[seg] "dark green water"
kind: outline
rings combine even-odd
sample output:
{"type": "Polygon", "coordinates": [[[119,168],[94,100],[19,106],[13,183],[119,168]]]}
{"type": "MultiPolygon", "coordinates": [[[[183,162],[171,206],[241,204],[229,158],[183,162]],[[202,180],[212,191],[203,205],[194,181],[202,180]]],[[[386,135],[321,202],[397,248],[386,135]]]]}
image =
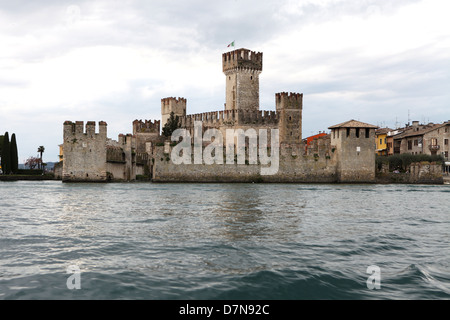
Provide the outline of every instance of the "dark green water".
{"type": "Polygon", "coordinates": [[[450,299],[450,186],[394,185],[311,185],[277,184],[65,184],[53,182],[0,182],[0,299],[450,299]],[[368,289],[366,281],[370,275],[366,269],[373,264],[380,268],[380,289],[368,289]],[[79,266],[80,289],[68,290],[67,280],[72,274],[66,272],[69,266],[79,266]]]}

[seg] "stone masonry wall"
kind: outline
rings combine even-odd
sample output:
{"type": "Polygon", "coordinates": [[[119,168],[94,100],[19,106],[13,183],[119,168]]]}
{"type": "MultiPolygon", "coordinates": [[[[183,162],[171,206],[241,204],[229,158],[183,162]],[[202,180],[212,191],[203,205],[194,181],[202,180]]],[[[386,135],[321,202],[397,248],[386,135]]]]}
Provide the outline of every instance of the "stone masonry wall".
{"type": "Polygon", "coordinates": [[[64,155],[62,181],[106,181],[106,123],[100,121],[99,129],[99,133],[95,133],[95,122],[87,122],[86,127],[86,131],[84,131],[82,121],[73,122],[67,121],[64,124],[64,140],[63,149],[64,155]]]}
{"type": "Polygon", "coordinates": [[[357,128],[341,128],[339,131],[339,138],[332,139],[332,143],[336,148],[338,155],[338,171],[339,181],[352,183],[357,182],[375,182],[375,130],[369,129],[367,137],[365,128],[359,128],[359,133],[357,128]]]}
{"type": "Polygon", "coordinates": [[[301,144],[295,145],[284,145],[280,146],[279,170],[275,175],[261,175],[261,164],[236,164],[226,164],[226,160],[223,164],[192,164],[183,164],[177,165],[172,162],[170,157],[171,150],[164,150],[164,147],[156,147],[154,153],[153,182],[286,182],[311,183],[318,182],[331,183],[337,181],[336,170],[336,156],[327,149],[317,150],[317,153],[309,154],[305,154],[305,147],[301,144]]]}
{"type": "Polygon", "coordinates": [[[425,162],[421,162],[417,163],[412,163],[409,168],[408,172],[402,173],[388,172],[387,170],[383,170],[377,173],[376,182],[379,183],[386,183],[419,184],[443,184],[444,182],[442,168],[441,164],[425,162]]]}

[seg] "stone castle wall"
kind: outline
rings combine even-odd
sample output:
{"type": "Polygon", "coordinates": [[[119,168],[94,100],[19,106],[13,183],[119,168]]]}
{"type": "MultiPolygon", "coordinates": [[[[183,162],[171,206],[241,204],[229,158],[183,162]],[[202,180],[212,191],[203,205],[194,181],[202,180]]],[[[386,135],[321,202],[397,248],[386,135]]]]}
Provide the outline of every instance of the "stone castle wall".
{"type": "Polygon", "coordinates": [[[171,161],[171,156],[172,148],[156,147],[153,155],[154,163],[154,167],[152,180],[155,182],[280,182],[278,183],[286,182],[309,183],[317,182],[330,183],[337,182],[337,158],[330,145],[328,141],[323,140],[314,144],[312,147],[308,148],[303,144],[281,144],[280,149],[279,164],[278,171],[272,175],[261,175],[261,168],[270,166],[258,164],[237,164],[236,158],[233,164],[228,164],[224,158],[223,164],[194,164],[194,157],[193,154],[191,164],[183,164],[179,165],[175,164],[171,161]]]}
{"type": "Polygon", "coordinates": [[[116,141],[107,138],[107,125],[104,121],[99,123],[99,131],[97,134],[95,122],[90,121],[86,123],[86,130],[84,130],[84,125],[83,121],[75,121],[77,122],[66,121],[64,125],[63,139],[64,137],[63,152],[64,156],[62,172],[62,180],[66,182],[81,182],[128,181],[136,179],[136,175],[143,174],[148,156],[136,152],[136,145],[137,141],[135,136],[130,134],[125,135],[121,134],[116,141]],[[144,156],[145,161],[141,161],[144,156]]]}
{"type": "Polygon", "coordinates": [[[390,172],[388,167],[384,168],[377,173],[376,178],[376,183],[391,183],[414,184],[444,184],[444,179],[442,169],[442,164],[437,163],[421,162],[413,163],[409,166],[409,171],[400,173],[394,172],[390,172]]]}
{"type": "Polygon", "coordinates": [[[62,177],[63,181],[99,181],[106,180],[106,150],[107,132],[106,123],[102,122],[99,123],[99,132],[96,134],[95,122],[88,121],[86,125],[86,130],[84,130],[84,122],[80,121],[72,122],[67,120],[64,124],[64,139],[63,150],[64,156],[62,177]]]}

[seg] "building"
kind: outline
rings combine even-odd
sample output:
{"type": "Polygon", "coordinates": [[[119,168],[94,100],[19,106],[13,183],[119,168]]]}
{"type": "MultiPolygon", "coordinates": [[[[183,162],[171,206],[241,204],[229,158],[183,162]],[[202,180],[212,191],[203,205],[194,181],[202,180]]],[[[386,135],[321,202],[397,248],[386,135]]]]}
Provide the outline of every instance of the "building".
{"type": "Polygon", "coordinates": [[[404,129],[403,132],[393,136],[395,153],[401,154],[401,153],[434,155],[442,155],[446,161],[449,161],[449,155],[450,147],[449,149],[450,131],[450,121],[439,124],[430,123],[425,125],[420,125],[418,121],[414,121],[411,126],[404,129]]]}
{"type": "Polygon", "coordinates": [[[386,145],[387,155],[389,156],[394,154],[395,153],[399,153],[400,148],[399,146],[395,147],[395,144],[394,137],[402,133],[403,132],[401,129],[398,129],[390,131],[387,132],[386,141],[386,145]],[[398,152],[395,151],[398,150],[398,152]]]}
{"type": "Polygon", "coordinates": [[[147,176],[156,182],[237,182],[263,181],[268,182],[373,182],[375,177],[375,126],[353,120],[331,127],[334,136],[324,135],[305,143],[302,138],[303,93],[281,92],[275,94],[274,110],[260,110],[259,93],[259,76],[263,69],[263,54],[245,49],[238,49],[222,54],[222,70],[225,76],[225,99],[224,110],[195,114],[187,114],[187,99],[171,97],[161,99],[161,121],[137,120],[132,122],[133,134],[119,135],[118,141],[107,138],[107,123],[99,122],[98,133],[94,122],[77,122],[68,121],[64,122],[62,181],[133,181],[139,176],[147,176]],[[181,142],[168,140],[160,134],[161,125],[164,125],[172,112],[180,118],[180,128],[186,133],[181,142]],[[228,136],[229,131],[244,133],[243,149],[245,153],[243,158],[234,153],[229,157],[228,150],[236,151],[239,146],[239,136],[234,135],[228,136]],[[268,131],[266,144],[253,149],[250,140],[251,133],[260,133],[256,140],[261,143],[261,134],[268,131]],[[196,137],[202,137],[210,131],[215,132],[214,142],[218,136],[224,139],[223,145],[201,139],[201,144],[196,143],[196,137]],[[213,155],[213,163],[208,163],[204,158],[196,159],[197,154],[204,155],[213,155]],[[181,163],[174,162],[171,156],[179,154],[180,146],[183,159],[181,163]],[[251,157],[254,150],[259,158],[254,161],[251,157]],[[227,149],[231,143],[237,149],[227,149]]]}
{"type": "Polygon", "coordinates": [[[59,162],[63,161],[64,156],[63,153],[63,144],[59,144],[61,145],[58,145],[59,149],[59,153],[58,158],[59,158],[59,162]]]}
{"type": "Polygon", "coordinates": [[[304,139],[304,143],[305,142],[307,146],[310,146],[315,138],[316,140],[317,138],[326,136],[328,134],[325,132],[320,132],[319,130],[319,133],[308,137],[304,139]]]}
{"type": "Polygon", "coordinates": [[[384,155],[388,155],[390,147],[390,145],[388,148],[388,133],[394,130],[387,128],[380,128],[375,131],[376,149],[377,156],[378,155],[382,156],[384,155]]]}

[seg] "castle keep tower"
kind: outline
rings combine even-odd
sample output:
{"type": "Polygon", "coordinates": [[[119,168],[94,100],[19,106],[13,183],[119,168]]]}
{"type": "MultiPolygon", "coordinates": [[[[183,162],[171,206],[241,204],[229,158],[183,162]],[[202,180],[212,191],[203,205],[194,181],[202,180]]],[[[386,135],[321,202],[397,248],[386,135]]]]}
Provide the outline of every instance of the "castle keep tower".
{"type": "Polygon", "coordinates": [[[164,126],[169,118],[172,111],[176,117],[177,115],[181,118],[186,116],[186,100],[185,98],[181,98],[167,97],[169,98],[165,98],[161,99],[161,113],[162,119],[161,126],[164,126]]]}
{"type": "Polygon", "coordinates": [[[244,48],[222,54],[223,71],[226,77],[226,99],[225,110],[259,110],[259,75],[262,71],[262,53],[257,53],[244,48]]]}
{"type": "Polygon", "coordinates": [[[300,143],[302,140],[302,108],[303,94],[297,93],[292,93],[282,92],[276,94],[276,111],[279,115],[279,135],[281,143],[300,143]]]}

